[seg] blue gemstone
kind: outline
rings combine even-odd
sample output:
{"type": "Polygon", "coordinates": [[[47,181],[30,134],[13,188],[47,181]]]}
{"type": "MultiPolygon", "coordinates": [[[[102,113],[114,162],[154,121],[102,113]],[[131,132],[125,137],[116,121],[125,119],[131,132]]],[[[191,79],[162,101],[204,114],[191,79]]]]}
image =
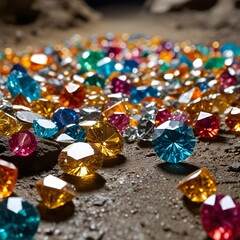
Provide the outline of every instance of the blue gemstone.
{"type": "Polygon", "coordinates": [[[32,240],[37,230],[40,221],[40,217],[36,209],[29,203],[21,198],[17,197],[9,197],[9,198],[0,203],[0,240],[32,240]]]}
{"type": "Polygon", "coordinates": [[[40,88],[36,81],[30,76],[27,74],[23,73],[19,71],[15,71],[8,75],[7,87],[12,96],[15,97],[19,94],[21,93],[29,102],[31,102],[40,98],[40,88]]]}
{"type": "Polygon", "coordinates": [[[17,71],[24,73],[28,74],[27,73],[27,72],[25,68],[20,64],[14,64],[11,70],[12,73],[14,70],[17,71]]]}
{"type": "Polygon", "coordinates": [[[159,95],[159,91],[155,88],[151,86],[138,86],[140,87],[133,88],[130,94],[130,96],[132,103],[139,103],[146,97],[158,97],[159,95]]]}
{"type": "Polygon", "coordinates": [[[67,108],[60,108],[56,110],[53,115],[52,121],[57,124],[58,128],[61,129],[66,126],[70,124],[78,124],[79,122],[79,116],[73,109],[67,108]]]}
{"type": "Polygon", "coordinates": [[[154,150],[160,158],[167,162],[172,163],[178,163],[183,161],[192,154],[195,146],[195,139],[193,131],[190,127],[181,122],[177,121],[167,121],[162,124],[155,129],[154,130],[152,143],[154,150]]]}
{"type": "Polygon", "coordinates": [[[42,138],[50,138],[58,132],[58,128],[56,124],[50,120],[46,119],[37,119],[33,121],[33,125],[34,133],[38,136],[42,138]]]}
{"type": "Polygon", "coordinates": [[[66,126],[66,130],[63,132],[66,134],[79,142],[83,142],[84,141],[87,134],[87,131],[83,128],[80,126],[75,124],[71,124],[71,125],[66,126]]]}
{"type": "Polygon", "coordinates": [[[131,72],[135,69],[137,69],[139,64],[135,60],[131,59],[126,59],[124,62],[124,67],[123,71],[124,73],[131,72]]]}

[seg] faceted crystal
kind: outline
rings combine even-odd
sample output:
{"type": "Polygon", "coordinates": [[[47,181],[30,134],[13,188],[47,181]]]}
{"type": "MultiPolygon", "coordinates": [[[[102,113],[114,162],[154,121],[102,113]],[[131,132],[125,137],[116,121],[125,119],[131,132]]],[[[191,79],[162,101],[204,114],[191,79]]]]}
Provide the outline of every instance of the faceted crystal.
{"type": "Polygon", "coordinates": [[[63,133],[58,136],[57,137],[55,140],[60,143],[68,143],[68,144],[76,142],[77,141],[68,135],[64,133],[63,133]]]}
{"type": "Polygon", "coordinates": [[[171,120],[172,117],[170,112],[167,109],[163,108],[164,109],[159,109],[157,112],[155,119],[155,123],[156,127],[169,120],[171,120]]]}
{"type": "Polygon", "coordinates": [[[33,121],[33,125],[34,133],[38,136],[44,138],[49,138],[56,134],[58,132],[58,128],[57,125],[50,120],[44,119],[38,119],[33,121]]]}
{"type": "Polygon", "coordinates": [[[159,95],[159,93],[157,89],[151,86],[140,86],[136,88],[133,88],[130,94],[131,99],[132,103],[139,103],[146,97],[158,97],[159,95]]]}
{"type": "Polygon", "coordinates": [[[13,105],[21,105],[26,107],[30,107],[30,104],[22,94],[21,93],[19,94],[13,99],[12,104],[13,105]]]}
{"type": "Polygon", "coordinates": [[[74,143],[68,146],[62,150],[58,158],[58,163],[60,167],[65,173],[76,176],[80,177],[84,177],[84,176],[89,174],[93,174],[102,166],[103,160],[103,156],[99,150],[95,145],[89,143],[85,143],[79,142],[78,143],[74,143]]]}
{"type": "Polygon", "coordinates": [[[231,86],[233,86],[237,84],[237,80],[235,76],[231,75],[229,71],[226,71],[222,73],[220,77],[220,89],[223,93],[224,89],[225,89],[231,86]]]}
{"type": "Polygon", "coordinates": [[[123,138],[124,138],[126,142],[131,143],[132,143],[138,140],[138,129],[136,127],[128,126],[127,127],[125,130],[123,134],[123,138]]]}
{"type": "Polygon", "coordinates": [[[101,76],[97,74],[95,74],[91,72],[89,73],[88,74],[85,80],[84,81],[84,85],[89,86],[97,86],[103,88],[104,88],[105,84],[105,79],[101,76]]]}
{"type": "Polygon", "coordinates": [[[84,100],[86,96],[86,91],[84,85],[80,83],[76,82],[77,83],[71,82],[70,82],[66,84],[60,93],[59,100],[60,104],[66,107],[73,108],[78,108],[82,106],[84,102],[84,100]]]}
{"type": "Polygon", "coordinates": [[[177,110],[170,115],[172,115],[171,118],[172,120],[179,121],[184,123],[188,121],[188,115],[184,112],[180,110],[177,110]]]}
{"type": "Polygon", "coordinates": [[[42,116],[32,112],[28,111],[18,111],[16,114],[17,119],[23,122],[28,123],[33,123],[34,120],[38,119],[43,118],[42,116]]]}
{"type": "Polygon", "coordinates": [[[46,207],[50,209],[54,209],[64,205],[68,202],[72,201],[72,199],[76,197],[75,190],[74,186],[73,186],[62,180],[54,176],[50,175],[46,176],[43,180],[36,183],[36,187],[39,194],[42,200],[46,207]]]}
{"type": "Polygon", "coordinates": [[[76,140],[77,141],[82,142],[84,141],[87,134],[87,131],[82,127],[78,125],[74,124],[69,124],[71,125],[67,125],[64,129],[63,132],[68,135],[72,138],[76,140]]]}
{"type": "Polygon", "coordinates": [[[207,233],[209,237],[210,237],[214,240],[235,240],[239,239],[240,231],[240,203],[236,202],[231,196],[227,195],[215,195],[215,194],[206,199],[202,206],[200,215],[201,217],[201,222],[204,229],[207,233]]]}
{"type": "Polygon", "coordinates": [[[209,58],[205,64],[204,67],[204,69],[208,69],[211,70],[216,69],[214,68],[220,69],[224,66],[225,60],[225,58],[215,57],[213,58],[209,58]]]}
{"type": "Polygon", "coordinates": [[[128,95],[130,94],[132,88],[131,84],[127,81],[126,80],[122,80],[119,78],[114,78],[111,82],[112,87],[111,89],[112,93],[116,93],[120,92],[128,95]]]}
{"type": "Polygon", "coordinates": [[[123,66],[120,64],[118,62],[118,65],[115,61],[108,57],[106,57],[102,59],[97,63],[97,67],[96,72],[101,75],[105,78],[108,78],[111,74],[113,72],[118,72],[122,70],[123,66]]]}
{"type": "Polygon", "coordinates": [[[202,93],[200,89],[197,87],[195,87],[190,90],[182,94],[179,98],[179,103],[187,104],[192,101],[198,98],[201,98],[202,97],[202,93]]]}
{"type": "Polygon", "coordinates": [[[200,113],[198,117],[194,123],[194,128],[197,133],[197,134],[203,138],[212,138],[216,136],[220,129],[220,119],[216,116],[209,113],[204,112],[200,112],[200,113]]]}
{"type": "Polygon", "coordinates": [[[14,164],[7,162],[3,160],[0,160],[0,199],[8,197],[12,194],[14,188],[17,180],[18,174],[18,170],[14,164]]]}
{"type": "Polygon", "coordinates": [[[117,112],[109,116],[107,121],[112,125],[118,129],[122,134],[124,130],[125,130],[128,125],[130,121],[129,117],[126,114],[122,113],[117,113],[117,112]]]}
{"type": "Polygon", "coordinates": [[[175,121],[167,121],[162,124],[155,129],[154,128],[153,139],[152,144],[155,151],[159,157],[167,162],[172,163],[178,163],[183,161],[192,154],[195,146],[195,139],[192,128],[186,125],[181,122],[175,121]]]}
{"type": "Polygon", "coordinates": [[[123,148],[123,139],[122,137],[115,127],[114,127],[108,123],[102,122],[98,122],[89,129],[87,134],[86,141],[95,145],[100,151],[104,156],[109,157],[115,156],[121,152],[123,148]]]}
{"type": "Polygon", "coordinates": [[[100,117],[101,111],[94,107],[84,107],[79,109],[80,122],[90,120],[94,120],[99,121],[100,117]]]}
{"type": "Polygon", "coordinates": [[[21,198],[17,197],[10,197],[1,203],[0,204],[0,239],[3,240],[31,240],[34,236],[37,231],[40,221],[40,217],[36,209],[29,203],[21,198]]]}
{"type": "Polygon", "coordinates": [[[14,71],[8,76],[7,87],[13,97],[15,97],[19,94],[21,93],[29,102],[31,102],[40,98],[40,88],[36,81],[30,76],[24,73],[16,71],[14,71]]]}
{"type": "Polygon", "coordinates": [[[153,120],[145,118],[141,118],[138,125],[138,139],[144,141],[152,141],[152,137],[154,129],[155,123],[153,120]]]}
{"type": "Polygon", "coordinates": [[[27,156],[34,152],[36,150],[37,146],[37,142],[35,137],[34,134],[27,130],[25,131],[19,132],[14,134],[10,137],[8,142],[11,149],[14,153],[20,156],[27,156]]]}
{"type": "Polygon", "coordinates": [[[234,107],[228,114],[225,120],[226,125],[229,127],[232,132],[236,133],[240,133],[240,108],[238,108],[234,107]]]}
{"type": "Polygon", "coordinates": [[[61,129],[66,126],[70,124],[78,124],[79,122],[79,117],[77,113],[73,110],[69,108],[64,108],[62,107],[58,109],[54,112],[52,119],[52,121],[56,123],[59,129],[61,129]]]}
{"type": "Polygon", "coordinates": [[[185,196],[189,199],[194,202],[201,202],[205,201],[208,197],[215,193],[217,189],[216,182],[213,176],[208,170],[207,168],[203,168],[197,170],[186,177],[178,184],[178,189],[182,191],[185,196]]]}

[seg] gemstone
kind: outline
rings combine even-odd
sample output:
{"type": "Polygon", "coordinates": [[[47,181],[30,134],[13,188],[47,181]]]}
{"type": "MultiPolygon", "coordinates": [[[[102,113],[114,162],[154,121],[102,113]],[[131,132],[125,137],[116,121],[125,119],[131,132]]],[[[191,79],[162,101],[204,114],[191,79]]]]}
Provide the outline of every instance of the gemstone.
{"type": "Polygon", "coordinates": [[[230,112],[227,115],[227,116],[225,120],[226,125],[229,127],[232,132],[236,133],[240,133],[240,108],[233,107],[235,108],[232,108],[230,112]]]}
{"type": "Polygon", "coordinates": [[[7,87],[12,96],[15,97],[19,94],[21,93],[27,100],[27,101],[31,102],[40,98],[40,88],[36,81],[30,76],[24,73],[16,71],[15,71],[8,75],[7,87]]]}
{"type": "Polygon", "coordinates": [[[127,126],[127,127],[124,132],[123,134],[123,138],[124,138],[126,142],[131,143],[132,143],[138,140],[138,129],[135,127],[131,126],[127,126]]]}
{"type": "Polygon", "coordinates": [[[37,54],[33,54],[30,59],[31,63],[31,70],[36,71],[38,71],[46,66],[48,62],[48,58],[45,54],[39,53],[37,54]]]}
{"type": "Polygon", "coordinates": [[[17,239],[20,240],[28,240],[33,239],[33,237],[37,231],[40,221],[40,217],[36,209],[29,203],[21,198],[17,197],[9,197],[9,198],[0,203],[0,239],[3,240],[17,239]]]}
{"type": "Polygon", "coordinates": [[[130,96],[132,103],[139,103],[146,97],[158,97],[159,95],[159,93],[157,89],[151,86],[138,86],[140,87],[133,88],[130,94],[130,96]]]}
{"type": "Polygon", "coordinates": [[[14,164],[7,162],[3,160],[0,160],[0,199],[8,197],[12,194],[13,191],[17,180],[18,174],[18,170],[14,164]]]}
{"type": "Polygon", "coordinates": [[[17,119],[12,116],[1,110],[0,111],[0,136],[9,136],[21,130],[22,126],[17,120],[17,119]]]}
{"type": "Polygon", "coordinates": [[[76,197],[75,190],[74,186],[52,175],[49,175],[42,180],[37,182],[36,185],[37,191],[46,207],[50,209],[54,209],[64,205],[68,202],[72,201],[72,199],[76,197]]]}
{"type": "Polygon", "coordinates": [[[37,146],[37,142],[35,137],[34,134],[27,130],[25,131],[19,132],[14,134],[10,137],[8,142],[11,149],[14,153],[20,156],[27,156],[34,152],[36,150],[37,146]]]}
{"type": "Polygon", "coordinates": [[[100,106],[104,104],[109,100],[107,96],[103,93],[103,91],[100,87],[94,86],[87,86],[86,89],[86,94],[85,103],[84,105],[89,107],[93,107],[100,106]]]}
{"type": "Polygon", "coordinates": [[[223,92],[225,88],[227,88],[231,86],[233,86],[237,84],[237,80],[235,76],[231,75],[229,71],[226,71],[222,73],[220,77],[220,90],[223,92]]]}
{"type": "Polygon", "coordinates": [[[21,73],[26,73],[27,75],[27,72],[25,68],[20,64],[14,64],[11,70],[11,72],[16,71],[23,72],[21,73]]]}
{"type": "Polygon", "coordinates": [[[100,110],[94,107],[83,107],[79,109],[80,123],[81,121],[94,120],[99,121],[101,112],[100,110]]]}
{"type": "Polygon", "coordinates": [[[58,136],[57,137],[55,140],[60,143],[66,143],[70,144],[71,143],[75,143],[73,142],[77,141],[68,135],[64,133],[63,133],[58,136]]]}
{"type": "Polygon", "coordinates": [[[79,126],[83,127],[87,132],[90,128],[91,127],[97,123],[99,121],[91,120],[93,121],[89,120],[85,120],[87,121],[83,121],[79,123],[79,126]]]}
{"type": "Polygon", "coordinates": [[[152,137],[154,129],[155,124],[154,120],[149,119],[145,118],[141,118],[138,125],[138,139],[142,140],[143,141],[152,141],[152,137]]]}
{"type": "Polygon", "coordinates": [[[185,196],[189,199],[194,202],[203,202],[211,195],[216,193],[217,188],[215,179],[212,174],[211,174],[207,168],[203,168],[195,171],[189,175],[187,176],[179,183],[177,188],[182,191],[185,196]]]}
{"type": "Polygon", "coordinates": [[[101,88],[104,88],[105,84],[105,79],[101,76],[97,74],[95,74],[91,72],[89,73],[88,74],[84,81],[84,85],[89,86],[97,86],[101,88]]]}
{"type": "Polygon", "coordinates": [[[33,126],[34,132],[38,137],[45,138],[49,138],[56,134],[58,132],[58,128],[56,124],[50,120],[46,119],[38,119],[33,121],[33,126]]]}
{"type": "Polygon", "coordinates": [[[68,82],[61,91],[59,96],[59,100],[60,104],[66,107],[73,108],[78,108],[82,106],[84,102],[84,100],[86,96],[86,91],[84,85],[80,83],[68,82]]]}
{"type": "Polygon", "coordinates": [[[204,67],[204,69],[208,69],[211,70],[216,69],[214,68],[220,69],[224,66],[225,60],[225,58],[221,57],[212,57],[214,58],[209,58],[205,64],[204,67]]]}
{"type": "Polygon", "coordinates": [[[34,120],[38,119],[43,118],[42,116],[32,112],[28,111],[18,111],[16,114],[16,118],[21,121],[27,123],[33,123],[34,120]]]}
{"type": "Polygon", "coordinates": [[[157,111],[157,104],[154,102],[147,103],[149,102],[143,104],[142,113],[142,118],[152,120],[154,122],[156,117],[157,111]]]}
{"type": "Polygon", "coordinates": [[[13,99],[12,104],[13,105],[21,105],[26,107],[30,107],[30,104],[29,103],[24,96],[20,93],[21,94],[19,94],[13,99]]]}
{"type": "Polygon", "coordinates": [[[182,94],[179,98],[179,103],[186,104],[187,104],[192,101],[198,98],[201,98],[202,97],[202,93],[200,89],[197,87],[195,87],[186,92],[182,94]]]}
{"type": "Polygon", "coordinates": [[[122,137],[115,127],[114,127],[108,123],[104,122],[98,122],[89,129],[87,134],[86,141],[95,145],[100,151],[103,155],[107,157],[111,157],[115,156],[121,152],[123,148],[123,139],[122,137]]]}
{"type": "Polygon", "coordinates": [[[99,150],[95,145],[88,143],[78,142],[70,145],[63,149],[60,154],[58,158],[58,163],[60,167],[65,173],[76,176],[80,177],[84,177],[86,175],[93,174],[102,166],[103,160],[103,156],[99,150]]]}
{"type": "Polygon", "coordinates": [[[171,119],[177,121],[183,122],[184,123],[188,121],[188,115],[184,112],[180,110],[176,110],[176,111],[172,113],[171,119]]]}
{"type": "Polygon", "coordinates": [[[72,138],[76,140],[77,141],[82,142],[84,141],[87,134],[87,131],[82,127],[78,125],[74,124],[70,124],[65,127],[63,132],[68,135],[72,138]]]}
{"type": "Polygon", "coordinates": [[[138,66],[139,66],[138,62],[133,59],[125,59],[124,62],[124,70],[122,70],[126,73],[128,72],[132,72],[136,70],[137,70],[138,66]]]}
{"type": "Polygon", "coordinates": [[[192,128],[191,128],[183,123],[178,121],[167,121],[154,129],[152,143],[154,150],[160,158],[167,162],[172,163],[178,163],[183,161],[192,154],[195,146],[195,139],[192,128]]]}
{"type": "Polygon", "coordinates": [[[160,108],[157,112],[155,119],[155,123],[156,127],[169,120],[171,120],[172,117],[170,112],[167,109],[163,108],[161,110],[160,108]]]}
{"type": "Polygon", "coordinates": [[[31,103],[31,107],[32,111],[44,117],[45,118],[51,119],[55,110],[59,108],[59,104],[49,100],[45,99],[39,99],[37,100],[36,100],[31,103]]]}
{"type": "Polygon", "coordinates": [[[199,116],[198,117],[194,123],[194,129],[200,137],[205,138],[211,138],[215,137],[218,133],[220,129],[220,119],[216,116],[212,114],[205,112],[200,112],[199,116]]]}
{"type": "Polygon", "coordinates": [[[119,92],[129,95],[131,91],[132,87],[132,86],[127,80],[123,80],[119,78],[114,78],[111,82],[112,89],[111,87],[112,94],[113,93],[119,93],[119,92]]]}
{"type": "Polygon", "coordinates": [[[215,194],[206,199],[202,206],[200,216],[202,225],[204,229],[208,235],[210,237],[214,240],[232,240],[236,239],[237,240],[240,234],[240,203],[236,202],[231,196],[227,195],[215,195],[215,194]]]}
{"type": "Polygon", "coordinates": [[[73,110],[69,108],[64,108],[62,107],[58,109],[54,112],[52,119],[52,121],[56,123],[59,129],[61,129],[66,126],[70,124],[78,124],[79,122],[79,117],[77,113],[73,110]]]}
{"type": "Polygon", "coordinates": [[[117,130],[118,129],[122,134],[128,125],[130,121],[129,117],[125,114],[124,113],[120,113],[116,112],[116,113],[110,115],[108,118],[107,122],[114,126],[117,130]]]}

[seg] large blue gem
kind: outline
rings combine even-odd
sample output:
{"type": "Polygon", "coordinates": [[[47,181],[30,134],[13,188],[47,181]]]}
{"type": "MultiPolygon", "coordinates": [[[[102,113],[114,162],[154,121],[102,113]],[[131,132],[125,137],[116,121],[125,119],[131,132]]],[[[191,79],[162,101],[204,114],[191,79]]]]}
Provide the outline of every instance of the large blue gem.
{"type": "Polygon", "coordinates": [[[52,121],[56,123],[59,129],[61,129],[66,126],[70,124],[78,124],[79,122],[79,116],[73,109],[67,108],[62,108],[64,107],[57,109],[54,113],[52,119],[52,121]]]}
{"type": "Polygon", "coordinates": [[[155,88],[151,86],[138,86],[140,87],[133,88],[130,94],[130,96],[132,103],[139,103],[146,97],[158,97],[159,95],[159,91],[155,88]]]}
{"type": "Polygon", "coordinates": [[[21,198],[17,197],[10,197],[1,203],[0,204],[0,240],[31,240],[37,231],[40,220],[40,217],[36,209],[29,203],[21,198]]]}
{"type": "Polygon", "coordinates": [[[58,132],[58,128],[56,124],[50,120],[46,119],[37,119],[33,121],[33,125],[34,133],[38,136],[44,138],[50,138],[58,132]]]}
{"type": "Polygon", "coordinates": [[[14,64],[11,70],[11,72],[16,71],[23,72],[21,73],[26,73],[27,75],[27,72],[25,68],[20,64],[14,64]]]}
{"type": "Polygon", "coordinates": [[[84,141],[87,134],[87,131],[83,128],[80,126],[75,124],[71,124],[71,125],[66,126],[66,130],[63,132],[66,134],[79,142],[83,142],[84,141]]]}
{"type": "Polygon", "coordinates": [[[21,93],[29,102],[31,102],[40,98],[40,88],[36,81],[30,76],[28,74],[18,71],[14,71],[8,76],[7,87],[12,96],[14,97],[21,93]]]}
{"type": "Polygon", "coordinates": [[[167,162],[172,163],[178,163],[183,161],[192,154],[195,146],[195,139],[193,131],[190,127],[181,122],[177,121],[166,121],[155,129],[154,130],[152,143],[154,150],[160,158],[167,162]]]}

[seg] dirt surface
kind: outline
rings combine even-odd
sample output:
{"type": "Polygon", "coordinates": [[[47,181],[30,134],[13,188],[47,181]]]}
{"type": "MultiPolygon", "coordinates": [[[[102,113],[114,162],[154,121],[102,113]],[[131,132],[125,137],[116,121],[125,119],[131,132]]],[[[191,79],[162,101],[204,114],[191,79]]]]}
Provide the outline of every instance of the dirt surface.
{"type": "MultiPolygon", "coordinates": [[[[36,240],[61,240],[65,239],[92,240],[135,240],[166,239],[177,240],[181,239],[190,240],[207,240],[206,234],[199,223],[199,205],[193,204],[186,200],[176,188],[178,183],[184,176],[201,167],[207,167],[216,178],[218,186],[218,193],[229,194],[240,202],[240,174],[239,170],[240,138],[233,135],[223,129],[218,137],[211,141],[202,141],[198,139],[193,155],[182,164],[171,165],[164,163],[157,157],[149,144],[145,143],[125,144],[123,153],[116,159],[105,163],[104,167],[92,178],[84,181],[64,175],[57,165],[51,170],[45,170],[29,175],[23,174],[17,183],[15,194],[24,198],[38,207],[42,220],[36,236],[36,240]],[[48,210],[40,204],[40,199],[36,193],[35,182],[48,175],[52,174],[75,184],[78,191],[77,197],[72,203],[53,211],[48,210]]],[[[105,18],[96,22],[86,23],[79,27],[70,29],[64,31],[47,29],[35,29],[31,26],[9,26],[0,30],[0,48],[11,47],[18,50],[22,50],[28,45],[38,47],[63,41],[75,34],[80,34],[87,36],[94,34],[104,34],[108,32],[120,33],[125,32],[131,33],[142,32],[149,34],[160,34],[163,38],[178,41],[189,40],[199,43],[208,43],[216,39],[222,42],[230,41],[238,43],[240,38],[240,32],[228,27],[213,30],[206,25],[202,25],[201,19],[207,16],[207,13],[193,12],[185,12],[180,15],[173,13],[161,16],[148,14],[142,10],[129,7],[127,11],[119,7],[117,11],[106,10],[105,18]],[[20,36],[16,36],[17,31],[20,36]]],[[[40,165],[49,161],[52,165],[56,164],[58,150],[55,144],[56,154],[43,157],[43,162],[38,161],[39,169],[43,170],[40,165]]],[[[10,158],[11,154],[6,152],[6,147],[1,142],[2,158],[10,158]]],[[[48,152],[50,147],[43,144],[38,153],[48,152]]],[[[37,159],[33,158],[29,159],[30,166],[37,159]]]]}

